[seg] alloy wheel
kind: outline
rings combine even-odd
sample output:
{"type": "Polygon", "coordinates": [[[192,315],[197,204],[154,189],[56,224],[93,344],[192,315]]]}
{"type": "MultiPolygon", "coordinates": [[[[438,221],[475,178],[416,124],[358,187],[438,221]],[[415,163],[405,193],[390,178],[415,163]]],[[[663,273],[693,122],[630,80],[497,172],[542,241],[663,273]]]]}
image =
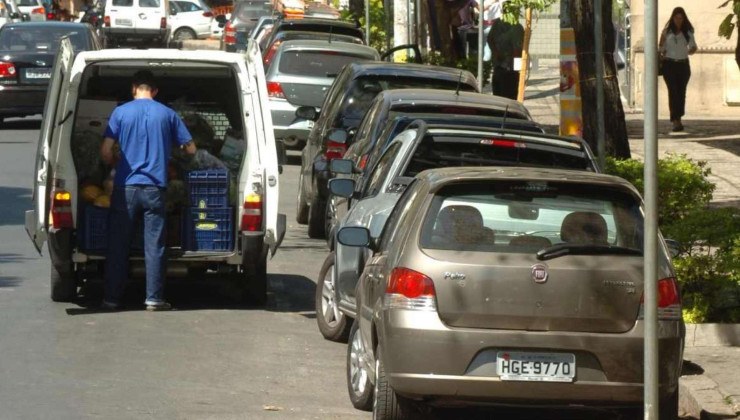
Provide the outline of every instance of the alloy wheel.
{"type": "Polygon", "coordinates": [[[352,388],[355,395],[360,395],[364,393],[367,385],[368,373],[364,361],[364,346],[362,345],[360,329],[356,329],[352,337],[352,341],[350,345],[350,375],[352,388]]]}
{"type": "Polygon", "coordinates": [[[324,278],[322,290],[322,297],[321,308],[326,324],[332,327],[336,326],[342,319],[343,315],[338,309],[335,297],[335,274],[332,266],[327,272],[324,278]]]}

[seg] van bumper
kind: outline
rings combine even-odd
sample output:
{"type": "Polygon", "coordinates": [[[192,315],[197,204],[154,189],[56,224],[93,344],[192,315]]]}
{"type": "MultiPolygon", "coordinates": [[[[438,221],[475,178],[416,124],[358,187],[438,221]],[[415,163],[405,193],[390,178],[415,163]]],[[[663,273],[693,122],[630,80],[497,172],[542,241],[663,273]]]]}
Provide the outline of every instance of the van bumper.
{"type": "Polygon", "coordinates": [[[123,39],[134,39],[139,40],[152,39],[169,40],[170,34],[170,29],[144,29],[122,28],[103,28],[103,34],[108,37],[123,39]]]}

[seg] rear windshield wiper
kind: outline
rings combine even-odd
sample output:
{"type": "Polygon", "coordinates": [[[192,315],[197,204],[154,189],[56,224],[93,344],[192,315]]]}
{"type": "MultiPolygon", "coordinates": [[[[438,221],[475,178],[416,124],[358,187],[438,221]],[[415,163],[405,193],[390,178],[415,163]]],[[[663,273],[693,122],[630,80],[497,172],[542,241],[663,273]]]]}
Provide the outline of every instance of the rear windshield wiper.
{"type": "Polygon", "coordinates": [[[587,244],[578,244],[562,243],[539,250],[536,255],[538,260],[547,260],[556,258],[567,255],[630,255],[639,256],[644,255],[642,251],[638,249],[609,245],[587,244]]]}

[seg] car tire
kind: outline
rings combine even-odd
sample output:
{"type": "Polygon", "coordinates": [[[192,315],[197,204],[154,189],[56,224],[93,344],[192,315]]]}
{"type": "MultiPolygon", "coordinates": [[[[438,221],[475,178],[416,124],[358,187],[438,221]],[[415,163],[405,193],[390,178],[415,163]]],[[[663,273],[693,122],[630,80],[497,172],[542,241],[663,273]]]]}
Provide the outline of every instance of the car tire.
{"type": "Polygon", "coordinates": [[[369,372],[362,366],[362,354],[364,351],[360,339],[360,334],[357,321],[354,321],[349,334],[349,343],[347,347],[346,372],[348,392],[352,405],[357,409],[365,411],[371,411],[373,407],[373,398],[374,388],[369,376],[369,372]]]}
{"type": "Polygon", "coordinates": [[[186,40],[190,40],[197,39],[197,35],[192,29],[188,28],[178,28],[174,33],[172,37],[173,41],[181,42],[186,40]]]}
{"type": "Polygon", "coordinates": [[[305,199],[305,195],[303,187],[303,176],[302,171],[299,177],[298,190],[297,199],[296,222],[303,225],[308,224],[309,207],[305,199]]]}
{"type": "Polygon", "coordinates": [[[325,236],[326,202],[320,199],[317,191],[315,196],[311,201],[308,218],[308,237],[315,239],[323,239],[325,236]]]}
{"type": "Polygon", "coordinates": [[[338,310],[335,298],[335,292],[336,280],[334,267],[336,260],[335,253],[331,252],[328,256],[322,266],[319,275],[315,296],[316,320],[320,331],[324,338],[331,341],[338,342],[346,342],[351,325],[347,317],[342,312],[338,310]]]}
{"type": "Polygon", "coordinates": [[[413,402],[396,394],[390,386],[388,382],[382,357],[383,357],[382,347],[378,346],[376,353],[376,370],[373,406],[373,420],[408,420],[421,418],[421,413],[413,402]]]}
{"type": "Polygon", "coordinates": [[[68,302],[73,300],[76,296],[77,288],[76,279],[74,275],[74,271],[71,270],[71,266],[69,272],[60,272],[52,263],[50,274],[50,290],[51,300],[55,302],[68,302]]]}
{"type": "Polygon", "coordinates": [[[668,398],[664,399],[659,402],[659,420],[678,420],[679,402],[679,392],[677,388],[668,398]]]}

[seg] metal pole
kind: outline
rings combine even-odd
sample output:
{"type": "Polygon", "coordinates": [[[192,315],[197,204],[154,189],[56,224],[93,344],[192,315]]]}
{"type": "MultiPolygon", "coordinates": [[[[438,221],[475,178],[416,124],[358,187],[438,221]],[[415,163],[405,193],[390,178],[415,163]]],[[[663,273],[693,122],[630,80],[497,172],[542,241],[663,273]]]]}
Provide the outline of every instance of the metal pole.
{"type": "Polygon", "coordinates": [[[478,35],[477,62],[477,70],[478,88],[479,92],[483,91],[484,84],[483,75],[483,58],[484,44],[483,46],[484,38],[484,8],[485,0],[481,0],[479,3],[478,35]]]}
{"type": "Polygon", "coordinates": [[[658,37],[657,14],[657,0],[645,0],[645,19],[644,48],[645,70],[644,113],[644,188],[645,210],[644,267],[644,321],[645,325],[644,348],[644,419],[649,420],[658,420],[658,378],[659,368],[658,351],[657,286],[658,266],[657,189],[657,155],[658,151],[657,124],[658,110],[657,95],[658,87],[657,66],[658,60],[657,41],[658,37]]]}
{"type": "Polygon", "coordinates": [[[595,51],[596,75],[596,99],[597,121],[597,151],[599,164],[602,169],[605,167],[605,138],[604,93],[604,77],[603,54],[603,43],[602,0],[594,0],[594,29],[595,51]]]}
{"type": "Polygon", "coordinates": [[[370,25],[370,0],[365,0],[365,16],[366,30],[365,37],[366,45],[370,45],[370,30],[371,26],[370,25]]]}

